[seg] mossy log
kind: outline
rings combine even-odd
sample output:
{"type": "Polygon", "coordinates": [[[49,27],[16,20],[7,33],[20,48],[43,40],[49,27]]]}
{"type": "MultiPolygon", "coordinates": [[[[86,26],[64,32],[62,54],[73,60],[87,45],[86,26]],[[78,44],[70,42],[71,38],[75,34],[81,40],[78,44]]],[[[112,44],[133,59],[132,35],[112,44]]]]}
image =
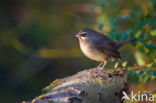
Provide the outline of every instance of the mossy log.
{"type": "Polygon", "coordinates": [[[22,102],[25,103],[121,103],[124,101],[121,101],[122,93],[123,89],[126,93],[127,89],[127,76],[124,69],[118,69],[120,68],[113,70],[104,70],[100,68],[92,68],[94,69],[85,70],[78,73],[72,76],[67,77],[63,79],[58,79],[53,82],[47,87],[44,89],[44,93],[31,101],[32,102],[22,102]]]}

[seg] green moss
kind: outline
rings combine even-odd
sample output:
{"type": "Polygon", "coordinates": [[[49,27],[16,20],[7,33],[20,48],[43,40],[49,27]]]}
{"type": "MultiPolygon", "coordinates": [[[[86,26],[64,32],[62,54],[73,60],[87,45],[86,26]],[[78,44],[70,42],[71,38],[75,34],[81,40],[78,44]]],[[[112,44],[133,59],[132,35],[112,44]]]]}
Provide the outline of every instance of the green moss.
{"type": "Polygon", "coordinates": [[[59,83],[61,83],[63,79],[57,79],[51,83],[49,84],[51,85],[49,85],[43,89],[43,92],[47,92],[51,90],[56,87],[59,83]]]}

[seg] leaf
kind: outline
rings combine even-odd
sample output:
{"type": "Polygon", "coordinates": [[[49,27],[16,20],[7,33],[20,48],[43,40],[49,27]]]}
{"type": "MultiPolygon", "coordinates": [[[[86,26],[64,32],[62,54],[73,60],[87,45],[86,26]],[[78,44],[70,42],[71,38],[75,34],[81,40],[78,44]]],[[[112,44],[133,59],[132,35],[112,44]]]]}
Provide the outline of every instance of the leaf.
{"type": "Polygon", "coordinates": [[[137,38],[140,36],[141,32],[140,29],[138,32],[133,35],[137,38]]]}
{"type": "Polygon", "coordinates": [[[116,62],[114,66],[114,68],[117,68],[119,64],[119,62],[116,62]]]}
{"type": "Polygon", "coordinates": [[[109,34],[107,36],[114,40],[115,38],[116,40],[116,32],[112,31],[114,32],[112,32],[109,34]]]}
{"type": "Polygon", "coordinates": [[[156,76],[152,75],[151,80],[155,80],[156,78],[156,76]]]}
{"type": "Polygon", "coordinates": [[[135,57],[138,65],[139,64],[141,66],[145,65],[146,64],[143,56],[141,52],[137,51],[135,54],[135,57]]]}
{"type": "Polygon", "coordinates": [[[152,69],[150,68],[149,69],[148,68],[146,72],[148,73],[151,73],[152,71],[152,69]]]}
{"type": "Polygon", "coordinates": [[[139,75],[140,71],[141,70],[139,70],[135,71],[136,74],[139,75]]]}
{"type": "Polygon", "coordinates": [[[126,67],[128,62],[126,61],[121,64],[123,65],[121,66],[126,67]]]}
{"type": "Polygon", "coordinates": [[[128,67],[128,71],[132,70],[134,68],[132,67],[128,67]]]}
{"type": "Polygon", "coordinates": [[[148,2],[150,7],[153,7],[153,0],[149,0],[149,2],[148,2]]]}
{"type": "Polygon", "coordinates": [[[133,46],[136,46],[137,42],[137,40],[129,43],[133,46]]]}
{"type": "Polygon", "coordinates": [[[104,26],[104,24],[100,24],[98,27],[99,30],[102,30],[104,26]]]}
{"type": "Polygon", "coordinates": [[[152,67],[153,63],[152,61],[152,63],[145,65],[148,67],[152,67]]]}
{"type": "Polygon", "coordinates": [[[156,36],[156,30],[153,30],[150,32],[151,36],[156,36]]]}
{"type": "Polygon", "coordinates": [[[119,32],[119,33],[116,38],[116,39],[120,41],[120,40],[124,40],[125,39],[124,34],[126,33],[122,32],[119,32]]]}
{"type": "Polygon", "coordinates": [[[148,75],[146,75],[143,80],[145,82],[149,81],[149,79],[148,75]]]}
{"type": "Polygon", "coordinates": [[[146,48],[150,50],[152,49],[152,44],[149,44],[145,45],[146,48]]]}

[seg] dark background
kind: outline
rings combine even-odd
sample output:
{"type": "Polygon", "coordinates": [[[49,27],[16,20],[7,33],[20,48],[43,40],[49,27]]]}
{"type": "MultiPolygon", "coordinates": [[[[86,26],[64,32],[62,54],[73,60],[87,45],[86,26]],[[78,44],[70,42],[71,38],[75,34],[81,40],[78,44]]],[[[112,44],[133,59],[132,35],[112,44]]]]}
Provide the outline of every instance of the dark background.
{"type": "MultiPolygon", "coordinates": [[[[99,63],[87,59],[81,52],[79,48],[79,44],[77,39],[73,37],[81,28],[91,28],[108,35],[111,39],[118,40],[122,40],[132,38],[138,38],[138,41],[134,43],[128,44],[121,49],[122,57],[125,62],[128,70],[132,70],[139,71],[140,74],[134,76],[130,74],[131,79],[129,83],[132,89],[136,89],[141,87],[141,90],[154,90],[156,86],[156,81],[155,83],[156,75],[152,72],[156,70],[155,66],[156,62],[155,46],[156,42],[156,23],[155,19],[156,15],[155,6],[156,0],[84,0],[15,0],[1,0],[0,3],[0,83],[0,103],[19,103],[25,100],[29,101],[40,94],[42,89],[55,79],[66,77],[84,69],[95,67],[99,63]],[[148,71],[141,74],[140,71],[148,71]]],[[[108,68],[114,68],[115,62],[110,62],[105,66],[108,68]]]]}

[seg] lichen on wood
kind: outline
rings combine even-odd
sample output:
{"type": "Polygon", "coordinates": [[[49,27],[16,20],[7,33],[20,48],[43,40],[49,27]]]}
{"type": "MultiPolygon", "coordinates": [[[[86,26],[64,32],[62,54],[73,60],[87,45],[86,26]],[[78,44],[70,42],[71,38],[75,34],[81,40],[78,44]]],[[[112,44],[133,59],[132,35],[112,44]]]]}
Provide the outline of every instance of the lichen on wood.
{"type": "Polygon", "coordinates": [[[122,93],[123,89],[126,93],[127,87],[127,76],[125,70],[120,68],[113,70],[105,70],[101,68],[92,68],[94,69],[85,70],[78,73],[74,75],[67,77],[63,79],[58,79],[53,82],[47,87],[43,89],[44,93],[31,101],[32,102],[25,102],[28,103],[121,103],[124,101],[121,101],[122,93]]]}

